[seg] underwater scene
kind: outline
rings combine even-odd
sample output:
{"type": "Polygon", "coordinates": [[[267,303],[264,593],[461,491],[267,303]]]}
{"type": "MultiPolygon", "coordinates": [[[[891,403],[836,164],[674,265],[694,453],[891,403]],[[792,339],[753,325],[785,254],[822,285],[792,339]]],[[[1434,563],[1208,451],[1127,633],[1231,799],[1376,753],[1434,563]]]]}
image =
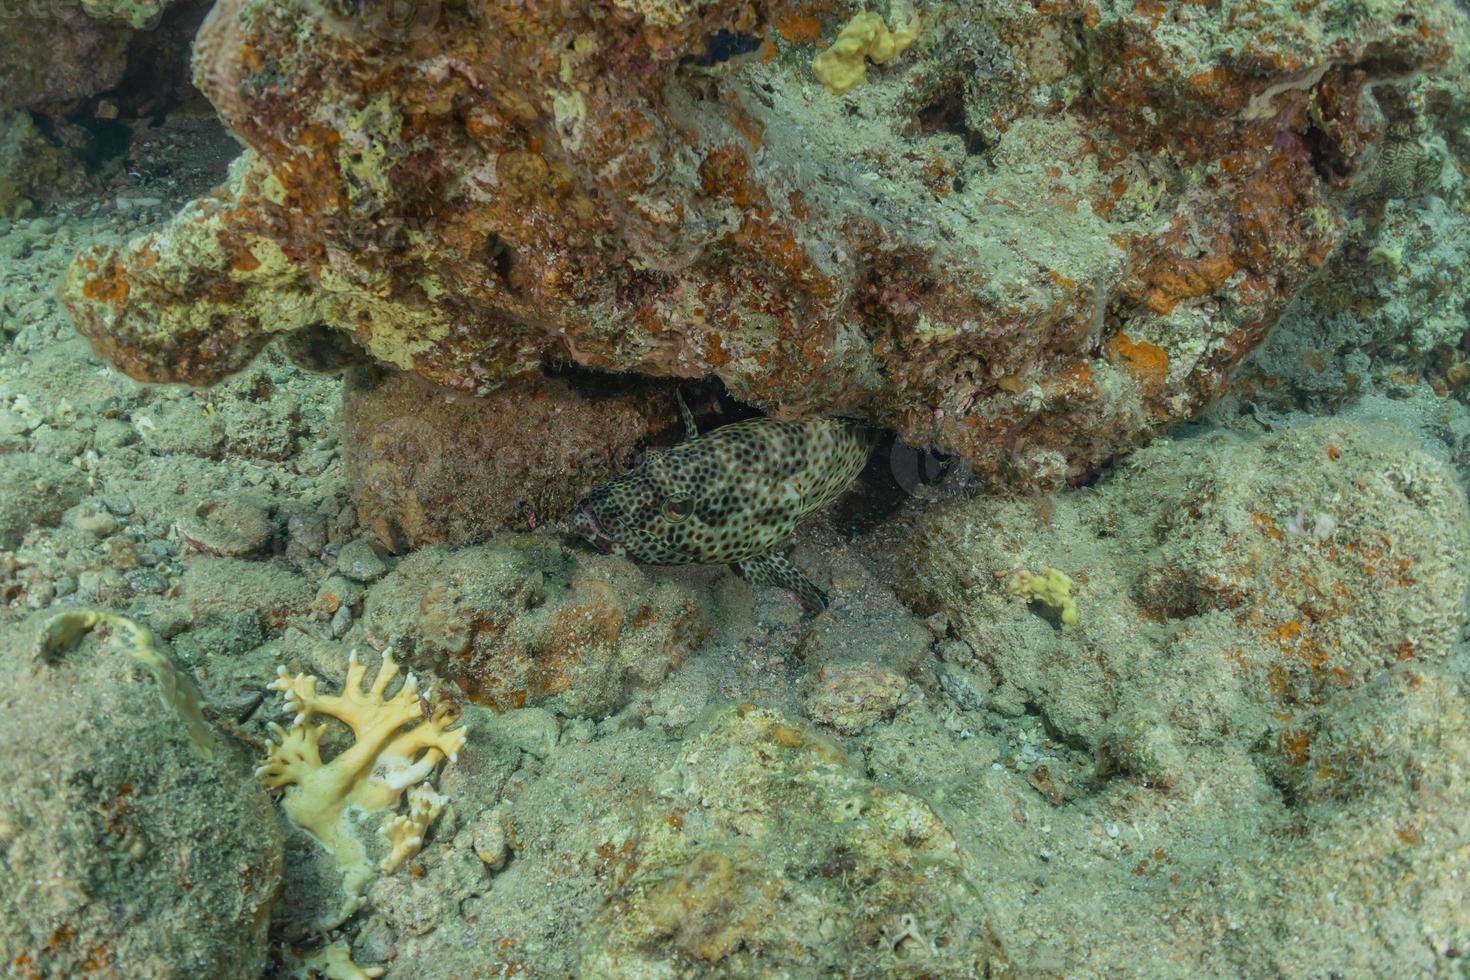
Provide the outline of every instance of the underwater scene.
{"type": "Polygon", "coordinates": [[[0,977],[138,980],[620,978],[1470,978],[1470,1],[1418,0],[0,0],[0,977]]]}

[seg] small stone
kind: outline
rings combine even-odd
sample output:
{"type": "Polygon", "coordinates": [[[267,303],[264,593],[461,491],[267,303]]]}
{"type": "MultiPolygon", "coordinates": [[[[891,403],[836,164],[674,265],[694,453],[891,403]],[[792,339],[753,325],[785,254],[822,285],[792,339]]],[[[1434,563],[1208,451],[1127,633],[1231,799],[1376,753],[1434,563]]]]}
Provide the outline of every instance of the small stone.
{"type": "Polygon", "coordinates": [[[347,577],[360,582],[371,582],[383,576],[388,570],[386,565],[366,539],[358,538],[343,546],[338,556],[337,567],[340,572],[347,577]]]}
{"type": "Polygon", "coordinates": [[[941,686],[963,711],[979,711],[984,705],[984,698],[992,686],[987,679],[950,663],[940,664],[938,675],[941,686]]]}
{"type": "Polygon", "coordinates": [[[124,573],[124,580],[132,591],[137,594],[160,594],[168,590],[168,582],[154,570],[145,568],[137,568],[124,573]]]}
{"type": "Polygon", "coordinates": [[[330,630],[333,637],[340,639],[350,630],[353,620],[350,606],[346,604],[340,604],[330,622],[330,630]]]}
{"type": "Polygon", "coordinates": [[[138,435],[132,425],[120,419],[103,419],[97,425],[93,438],[94,447],[103,452],[124,447],[137,441],[138,435]]]}
{"type": "Polygon", "coordinates": [[[280,396],[261,402],[235,401],[222,413],[227,452],[240,457],[281,461],[294,455],[299,427],[299,403],[289,396],[280,396]]]}
{"type": "Polygon", "coordinates": [[[145,444],[156,452],[164,454],[178,453],[206,458],[217,458],[223,441],[222,425],[217,413],[207,414],[202,405],[194,400],[180,401],[175,391],[162,388],[161,401],[155,403],[151,415],[134,412],[132,419],[133,427],[140,433],[145,444]]]}
{"type": "Polygon", "coordinates": [[[544,708],[532,707],[507,712],[494,718],[494,735],[536,759],[547,759],[557,746],[560,736],[560,726],[555,715],[544,708]]]}
{"type": "Polygon", "coordinates": [[[319,475],[331,464],[334,453],[328,450],[312,450],[297,457],[294,464],[296,471],[303,476],[314,476],[319,475]]]}
{"type": "Polygon", "coordinates": [[[396,934],[386,923],[375,918],[359,933],[352,946],[352,960],[360,964],[383,963],[392,958],[396,934]]]}
{"type": "Polygon", "coordinates": [[[59,429],[43,424],[32,433],[36,453],[63,462],[69,461],[78,455],[86,448],[87,438],[86,434],[70,429],[59,429]]]}
{"type": "Polygon", "coordinates": [[[267,549],[276,529],[265,509],[243,496],[213,498],[199,504],[192,516],[180,520],[176,526],[185,543],[195,550],[205,554],[229,557],[244,557],[256,555],[267,549]]]}
{"type": "Polygon", "coordinates": [[[989,710],[1004,717],[1015,718],[1025,714],[1026,699],[1022,692],[1008,684],[1003,684],[992,693],[989,704],[989,710]]]}
{"type": "Polygon", "coordinates": [[[974,649],[968,642],[962,639],[942,641],[939,647],[940,658],[946,662],[962,666],[967,666],[973,663],[976,657],[974,649]]]}
{"type": "Polygon", "coordinates": [[[118,520],[105,510],[95,508],[91,505],[84,505],[71,515],[70,523],[77,529],[98,538],[104,538],[115,532],[118,527],[118,520]]]}
{"type": "Polygon", "coordinates": [[[322,514],[292,514],[287,523],[288,548],[292,546],[298,547],[308,555],[319,556],[327,543],[327,520],[322,514]]]}
{"type": "Polygon", "coordinates": [[[154,566],[170,557],[170,551],[167,542],[156,540],[150,542],[138,552],[137,557],[140,564],[147,566],[154,566]]]}
{"type": "Polygon", "coordinates": [[[134,505],[128,497],[121,495],[109,495],[101,498],[102,503],[112,514],[122,517],[129,516],[134,513],[134,505]]]}
{"type": "Polygon", "coordinates": [[[833,663],[823,667],[817,672],[814,688],[806,700],[806,712],[813,720],[846,735],[857,735],[895,712],[908,698],[908,682],[901,676],[879,665],[871,663],[833,663]]]}
{"type": "Polygon", "coordinates": [[[341,607],[355,605],[360,601],[363,591],[361,586],[339,575],[333,575],[326,580],[317,591],[312,606],[313,610],[325,617],[334,616],[341,607]]]}
{"type": "Polygon", "coordinates": [[[477,857],[493,870],[500,870],[505,866],[509,853],[504,811],[498,806],[482,812],[475,820],[471,836],[472,847],[477,857]]]}
{"type": "Polygon", "coordinates": [[[85,601],[113,602],[122,600],[128,591],[126,583],[121,573],[113,568],[105,568],[81,572],[78,576],[77,595],[85,601]]]}

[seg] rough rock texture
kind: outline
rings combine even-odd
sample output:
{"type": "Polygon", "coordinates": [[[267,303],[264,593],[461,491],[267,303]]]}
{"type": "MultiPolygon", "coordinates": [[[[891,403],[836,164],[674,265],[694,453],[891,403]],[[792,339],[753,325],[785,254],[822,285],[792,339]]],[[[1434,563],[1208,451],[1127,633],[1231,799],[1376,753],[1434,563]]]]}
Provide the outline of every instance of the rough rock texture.
{"type": "MultiPolygon", "coordinates": [[[[1462,628],[1470,562],[1470,521],[1452,470],[1404,428],[1361,420],[1302,421],[1253,440],[1217,432],[1142,449],[1120,472],[1094,489],[1041,502],[975,501],[946,508],[929,519],[910,556],[913,598],[922,610],[941,612],[974,661],[958,673],[976,674],[987,727],[1033,723],[1036,733],[1001,758],[1036,790],[1046,894],[1036,896],[1025,873],[1004,876],[990,895],[995,928],[1022,973],[1115,973],[1163,934],[1169,961],[1191,975],[1454,973],[1470,936],[1470,914],[1455,897],[1469,839],[1462,815],[1470,797],[1462,628]],[[1080,622],[1061,629],[1005,591],[1005,572],[1048,564],[1077,581],[1080,622]]],[[[946,770],[936,756],[873,746],[867,758],[898,785],[932,785],[952,815],[1003,852],[1034,831],[1011,826],[989,788],[925,775],[946,770]]]]}
{"type": "Polygon", "coordinates": [[[1313,421],[1253,441],[1222,433],[1158,444],[1136,453],[1114,479],[1087,494],[1058,501],[1049,528],[1038,526],[1033,507],[992,501],[955,506],[935,514],[912,547],[910,592],[923,611],[944,610],[1002,690],[1041,710],[1058,733],[1095,751],[1101,770],[1118,767],[1165,784],[1201,777],[1191,758],[1224,748],[1249,755],[1271,778],[1293,783],[1306,777],[1312,739],[1326,710],[1404,660],[1435,662],[1448,655],[1466,618],[1464,600],[1470,580],[1470,518],[1453,470],[1415,445],[1413,435],[1392,425],[1313,421]],[[1079,625],[1058,629],[1003,588],[1007,572],[1045,565],[1060,567],[1079,583],[1079,625]],[[1071,659],[1095,643],[1101,651],[1092,662],[1071,659]],[[1059,554],[1057,540],[1074,534],[1083,539],[1059,554]]]}
{"type": "Polygon", "coordinates": [[[932,808],[918,797],[877,786],[854,770],[840,746],[775,712],[747,705],[726,710],[683,746],[673,771],[674,786],[651,809],[636,832],[626,882],[589,930],[583,943],[581,975],[643,977],[697,974],[728,977],[825,975],[888,976],[983,976],[1000,964],[984,911],[982,870],[932,808]]]}
{"type": "Polygon", "coordinates": [[[265,630],[281,629],[292,616],[304,614],[312,605],[312,590],[308,580],[285,567],[238,558],[195,555],[189,559],[179,581],[178,591],[192,620],[197,623],[241,615],[256,619],[265,630]]]}
{"type": "Polygon", "coordinates": [[[814,721],[844,735],[856,735],[891,717],[908,697],[908,682],[902,677],[876,663],[828,663],[815,671],[804,705],[807,715],[814,721]]]}
{"type": "Polygon", "coordinates": [[[1378,90],[1377,100],[1384,116],[1384,136],[1365,161],[1361,177],[1337,196],[1349,221],[1341,248],[1301,289],[1266,342],[1241,366],[1217,415],[1223,422],[1251,408],[1333,410],[1356,396],[1376,390],[1404,394],[1422,379],[1440,396],[1470,397],[1470,282],[1460,271],[1470,265],[1470,36],[1458,35],[1451,62],[1440,75],[1421,77],[1378,90]]]}
{"type": "Polygon", "coordinates": [[[79,1],[43,5],[23,0],[4,0],[0,5],[0,18],[6,25],[6,43],[0,47],[0,106],[11,108],[58,102],[85,97],[112,87],[121,79],[126,68],[125,52],[131,31],[123,25],[95,21],[87,15],[79,1]]]}
{"type": "Polygon", "coordinates": [[[128,66],[128,47],[138,29],[151,29],[168,8],[181,0],[56,0],[44,4],[27,0],[0,0],[0,22],[5,24],[5,44],[0,46],[0,109],[47,106],[92,96],[115,87],[123,78],[128,66]]]}
{"type": "Polygon", "coordinates": [[[518,535],[455,552],[427,548],[407,558],[368,594],[363,613],[367,636],[376,645],[393,644],[398,656],[459,684],[474,701],[500,710],[541,704],[569,715],[604,716],[621,707],[634,687],[656,683],[698,646],[707,633],[704,614],[691,592],[669,581],[652,579],[627,560],[565,549],[546,535],[518,535]]]}
{"type": "Polygon", "coordinates": [[[86,489],[86,476],[72,466],[30,453],[14,453],[0,456],[0,548],[11,549],[19,544],[27,531],[37,527],[54,526],[66,511],[80,500],[86,489]]]}
{"type": "Polygon", "coordinates": [[[61,193],[78,191],[84,179],[76,162],[43,138],[29,115],[22,111],[7,111],[0,108],[0,218],[14,218],[34,211],[37,200],[61,193]]]}
{"type": "Polygon", "coordinates": [[[581,391],[562,379],[516,381],[481,400],[451,391],[406,373],[359,369],[348,374],[343,401],[343,449],[360,525],[371,530],[380,544],[395,552],[432,543],[455,547],[478,542],[500,528],[529,529],[549,519],[564,519],[590,484],[627,467],[638,443],[678,422],[673,399],[635,388],[601,393],[581,391]]]}
{"type": "MultiPolygon", "coordinates": [[[[148,160],[122,162],[132,173],[169,167],[148,134],[165,112],[199,95],[190,82],[187,69],[191,39],[209,4],[203,0],[0,0],[0,18],[5,40],[0,46],[0,219],[14,219],[100,193],[93,180],[106,165],[124,154],[126,145],[148,160]]],[[[137,195],[158,204],[152,195],[137,195]]]]}
{"type": "Polygon", "coordinates": [[[51,610],[22,627],[7,629],[0,645],[0,865],[6,872],[0,895],[0,961],[9,976],[256,977],[265,966],[267,921],[281,882],[281,839],[274,808],[253,778],[247,752],[217,736],[211,760],[198,756],[179,716],[162,699],[156,678],[115,644],[93,634],[52,662],[32,656],[32,643],[51,610]]]}
{"type": "Polygon", "coordinates": [[[224,0],[198,36],[195,76],[228,125],[251,146],[222,189],[189,205],[165,231],[79,256],[65,289],[69,311],[100,353],[136,377],[207,384],[245,365],[271,335],[322,323],[350,333],[374,357],[448,386],[482,395],[556,357],[599,368],[669,376],[719,375],[735,397],[781,415],[859,407],[915,444],[955,451],[986,475],[1056,484],[1195,411],[1219,389],[1225,372],[1260,341],[1300,280],[1327,257],[1340,231],[1325,190],[1349,184],[1380,123],[1367,83],[1441,65],[1463,17],[1445,0],[1233,6],[1128,2],[919,6],[919,41],[843,98],[816,85],[810,61],[857,8],[792,2],[432,3],[395,22],[375,3],[348,18],[309,0],[224,0]]]}

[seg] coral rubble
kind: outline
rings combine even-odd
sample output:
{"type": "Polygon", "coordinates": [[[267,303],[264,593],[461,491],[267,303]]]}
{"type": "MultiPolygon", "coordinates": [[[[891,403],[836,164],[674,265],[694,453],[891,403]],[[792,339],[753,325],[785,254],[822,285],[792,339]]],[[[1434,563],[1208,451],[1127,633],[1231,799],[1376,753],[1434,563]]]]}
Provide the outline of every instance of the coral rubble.
{"type": "Polygon", "coordinates": [[[1463,16],[1446,0],[1229,6],[1119,2],[997,5],[976,17],[964,5],[918,4],[922,31],[909,49],[844,97],[813,84],[817,42],[837,38],[852,9],[817,15],[798,3],[671,4],[560,2],[436,4],[404,24],[305,0],[230,0],[216,4],[195,46],[196,80],[249,149],[222,188],[186,207],[165,230],[78,256],[64,293],[78,326],[101,354],[136,377],[206,384],[244,366],[272,336],[322,324],[350,334],[372,357],[458,390],[485,395],[557,358],[616,372],[721,378],[735,397],[782,416],[858,407],[911,442],[957,453],[983,474],[1021,483],[1059,484],[1198,410],[1267,331],[1298,284],[1330,254],[1341,228],[1327,194],[1349,184],[1378,131],[1371,83],[1440,66],[1463,16]]]}

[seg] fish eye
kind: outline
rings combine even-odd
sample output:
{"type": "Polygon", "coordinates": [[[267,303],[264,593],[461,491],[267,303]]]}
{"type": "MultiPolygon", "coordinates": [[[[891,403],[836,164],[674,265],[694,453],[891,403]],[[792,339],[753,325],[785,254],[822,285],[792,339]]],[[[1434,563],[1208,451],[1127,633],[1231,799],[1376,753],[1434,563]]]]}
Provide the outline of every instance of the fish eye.
{"type": "Polygon", "coordinates": [[[692,512],[693,506],[690,500],[682,498],[668,498],[663,505],[663,514],[668,520],[677,522],[688,518],[692,512]]]}

